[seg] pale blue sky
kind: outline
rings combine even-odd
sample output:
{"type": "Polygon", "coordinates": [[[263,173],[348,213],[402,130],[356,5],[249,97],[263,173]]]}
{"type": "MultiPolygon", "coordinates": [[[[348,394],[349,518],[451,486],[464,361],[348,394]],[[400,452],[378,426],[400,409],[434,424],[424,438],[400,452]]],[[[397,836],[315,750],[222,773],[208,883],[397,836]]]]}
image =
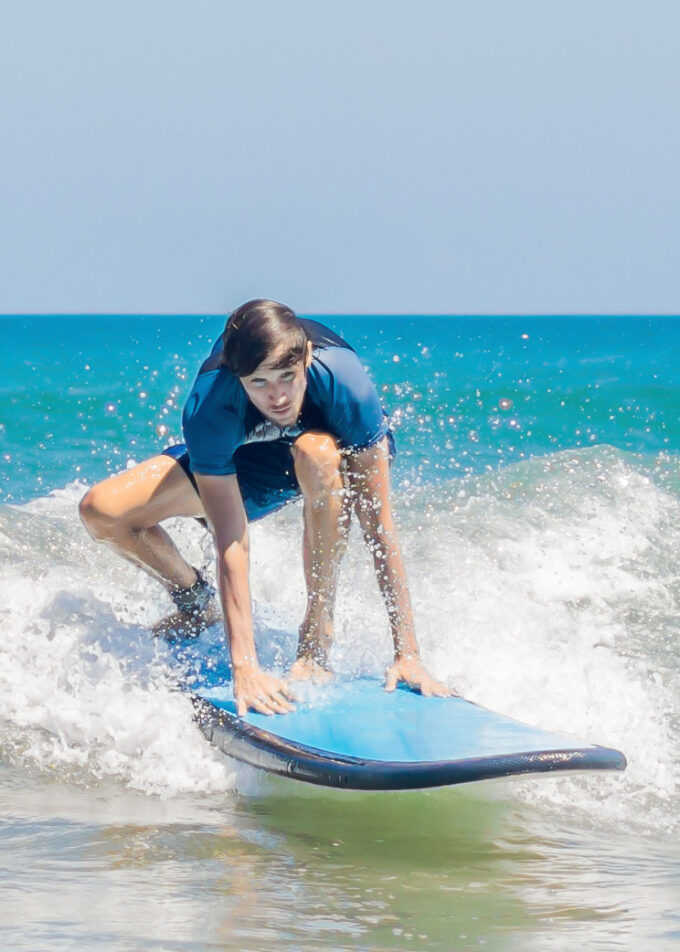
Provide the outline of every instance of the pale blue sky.
{"type": "Polygon", "coordinates": [[[251,296],[277,297],[304,313],[667,313],[680,311],[680,2],[613,0],[447,0],[61,0],[0,0],[0,312],[225,312],[251,296]]]}

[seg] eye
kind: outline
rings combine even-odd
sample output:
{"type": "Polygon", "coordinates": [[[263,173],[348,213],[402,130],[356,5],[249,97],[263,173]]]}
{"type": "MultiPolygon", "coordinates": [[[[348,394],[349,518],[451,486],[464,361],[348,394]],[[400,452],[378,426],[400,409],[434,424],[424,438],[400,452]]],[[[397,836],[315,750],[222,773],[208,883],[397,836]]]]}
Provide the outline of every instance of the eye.
{"type": "Polygon", "coordinates": [[[258,389],[263,389],[267,384],[267,380],[260,378],[253,380],[251,380],[249,385],[253,388],[258,389]]]}
{"type": "Polygon", "coordinates": [[[295,375],[294,371],[287,371],[282,374],[280,379],[285,382],[288,382],[294,379],[295,375]]]}

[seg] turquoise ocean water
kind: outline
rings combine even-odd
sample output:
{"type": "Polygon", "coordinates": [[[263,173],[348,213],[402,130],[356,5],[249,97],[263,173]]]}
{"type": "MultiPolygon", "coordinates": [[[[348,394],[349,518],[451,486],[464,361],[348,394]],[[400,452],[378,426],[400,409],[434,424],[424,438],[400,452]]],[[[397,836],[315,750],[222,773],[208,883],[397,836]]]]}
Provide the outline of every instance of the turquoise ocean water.
{"type": "MultiPolygon", "coordinates": [[[[623,776],[541,778],[406,795],[330,793],[262,776],[213,752],[192,723],[190,705],[172,686],[164,650],[149,637],[149,628],[170,606],[159,586],[85,537],[75,509],[85,487],[178,439],[181,406],[198,366],[224,323],[217,317],[33,317],[0,318],[0,585],[3,637],[0,641],[0,944],[17,950],[410,949],[668,949],[680,947],[680,368],[680,318],[562,318],[326,317],[363,355],[391,416],[398,444],[394,492],[423,653],[430,667],[472,699],[522,720],[625,750],[630,767],[623,776]]],[[[257,636],[265,659],[291,653],[304,604],[298,507],[294,505],[252,528],[252,582],[257,636]]],[[[353,537],[340,585],[334,665],[341,674],[380,673],[390,659],[387,627],[366,555],[353,537]]],[[[210,543],[194,522],[176,522],[170,529],[194,563],[211,564],[210,543]]]]}

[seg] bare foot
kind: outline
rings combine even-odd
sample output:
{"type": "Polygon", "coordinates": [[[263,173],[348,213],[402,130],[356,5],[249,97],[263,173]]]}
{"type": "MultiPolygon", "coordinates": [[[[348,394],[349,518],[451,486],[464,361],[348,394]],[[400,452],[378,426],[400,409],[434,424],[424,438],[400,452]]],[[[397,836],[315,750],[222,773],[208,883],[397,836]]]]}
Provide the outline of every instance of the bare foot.
{"type": "Polygon", "coordinates": [[[312,681],[315,683],[326,683],[333,680],[334,676],[333,672],[312,659],[303,657],[297,660],[292,666],[287,674],[287,678],[292,681],[312,681]]]}
{"type": "Polygon", "coordinates": [[[222,616],[217,599],[212,598],[201,612],[193,613],[188,613],[180,611],[175,612],[155,624],[151,629],[155,637],[162,637],[170,641],[185,638],[195,638],[204,630],[221,620],[222,616]]]}

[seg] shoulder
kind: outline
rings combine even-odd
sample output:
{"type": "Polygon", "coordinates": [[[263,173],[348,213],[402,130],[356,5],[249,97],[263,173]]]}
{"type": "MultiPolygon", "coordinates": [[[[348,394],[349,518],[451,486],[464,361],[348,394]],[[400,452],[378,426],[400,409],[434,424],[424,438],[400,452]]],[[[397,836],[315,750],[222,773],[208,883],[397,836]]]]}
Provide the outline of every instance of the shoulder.
{"type": "Polygon", "coordinates": [[[348,348],[329,347],[314,349],[309,372],[310,388],[320,396],[326,395],[331,399],[342,394],[360,401],[371,397],[375,391],[374,385],[356,352],[348,348]]]}
{"type": "Polygon", "coordinates": [[[387,426],[376,387],[355,351],[348,347],[314,347],[312,360],[308,373],[308,390],[310,402],[319,409],[324,425],[337,437],[344,448],[363,449],[376,443],[387,431],[387,426]]]}
{"type": "Polygon", "coordinates": [[[226,475],[235,473],[233,454],[244,438],[247,398],[237,378],[226,368],[205,370],[201,369],[185,405],[182,417],[183,434],[189,455],[191,471],[207,475],[226,475]]]}
{"type": "Polygon", "coordinates": [[[300,322],[305,330],[309,339],[315,348],[338,348],[342,350],[354,351],[347,341],[337,333],[325,325],[317,321],[303,317],[300,322]]]}
{"type": "Polygon", "coordinates": [[[198,415],[202,416],[208,413],[244,413],[247,400],[245,393],[236,377],[226,368],[201,370],[195,381],[186,403],[184,413],[185,421],[198,415]]]}

